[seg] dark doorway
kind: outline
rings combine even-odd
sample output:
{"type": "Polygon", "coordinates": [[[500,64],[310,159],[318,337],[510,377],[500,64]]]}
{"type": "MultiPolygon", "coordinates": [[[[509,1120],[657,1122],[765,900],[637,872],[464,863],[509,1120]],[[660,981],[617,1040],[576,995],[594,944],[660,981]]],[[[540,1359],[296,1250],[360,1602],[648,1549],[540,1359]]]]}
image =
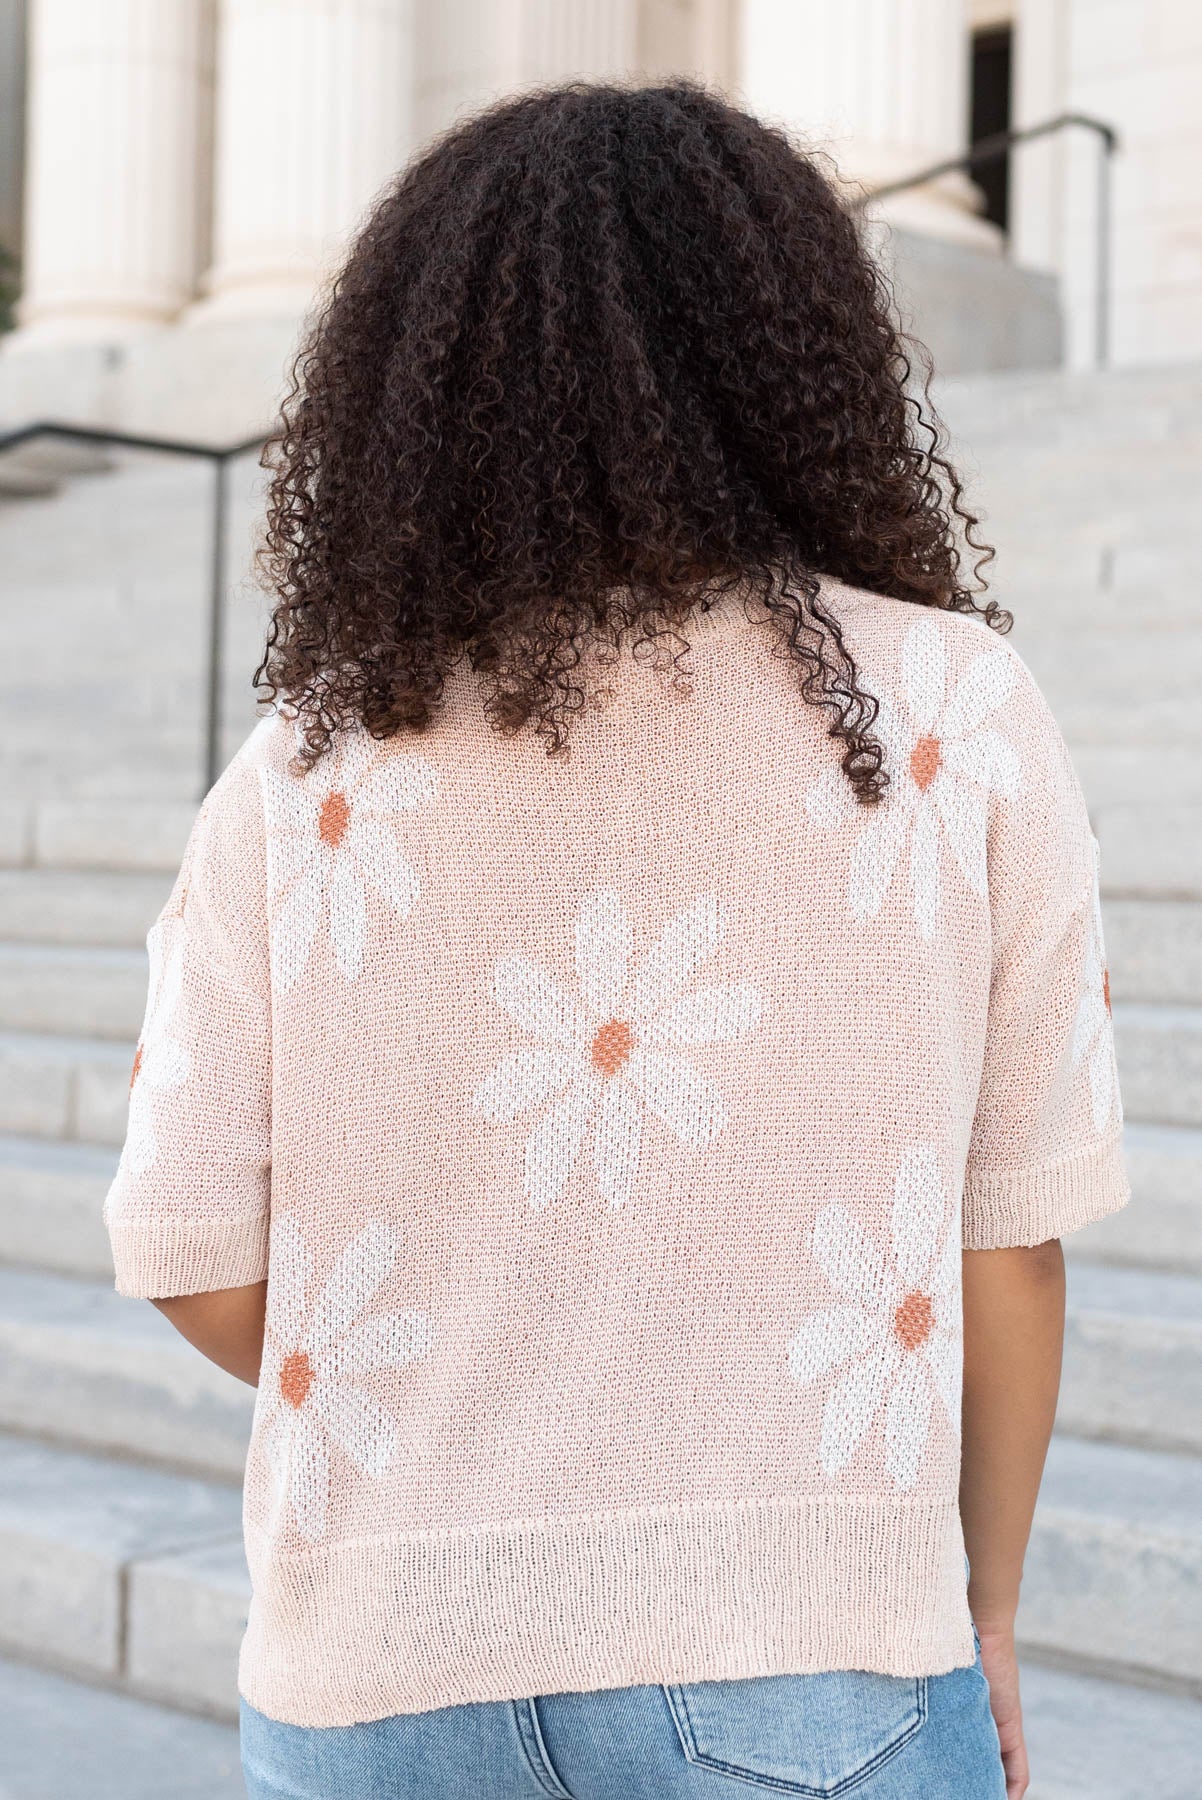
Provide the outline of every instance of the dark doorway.
{"type": "MultiPolygon", "coordinates": [[[[1011,92],[1013,31],[1010,26],[991,28],[975,33],[972,38],[969,130],[970,144],[974,145],[982,139],[1010,129],[1012,124],[1011,92]]],[[[972,177],[985,196],[984,216],[1005,232],[1009,224],[1009,156],[978,165],[972,177]]]]}

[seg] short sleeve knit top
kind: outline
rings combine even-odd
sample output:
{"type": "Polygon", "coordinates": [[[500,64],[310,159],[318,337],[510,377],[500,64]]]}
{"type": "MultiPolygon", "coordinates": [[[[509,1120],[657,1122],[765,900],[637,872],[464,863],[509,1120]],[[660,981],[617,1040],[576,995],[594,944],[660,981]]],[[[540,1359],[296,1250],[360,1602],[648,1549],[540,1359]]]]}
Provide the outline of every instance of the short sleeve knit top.
{"type": "Polygon", "coordinates": [[[278,1720],[318,1726],[552,1691],[848,1668],[929,1675],[973,1660],[958,1504],[962,1249],[1039,1244],[1122,1205],[1126,1196],[1094,842],[1081,793],[1049,711],[1015,652],[980,622],[826,584],[879,715],[891,784],[880,806],[857,805],[820,712],[803,703],[775,626],[732,596],[688,623],[681,667],[628,651],[601,657],[567,757],[490,729],[474,676],[456,672],[434,728],[382,742],[349,728],[309,774],[293,773],[294,725],[276,716],[259,725],[201,807],[173,893],[149,935],[151,978],[122,1161],[105,1209],[122,1293],[164,1297],[268,1280],[266,1343],[246,1472],[245,1530],[254,1591],[239,1684],[252,1705],[278,1720]]]}

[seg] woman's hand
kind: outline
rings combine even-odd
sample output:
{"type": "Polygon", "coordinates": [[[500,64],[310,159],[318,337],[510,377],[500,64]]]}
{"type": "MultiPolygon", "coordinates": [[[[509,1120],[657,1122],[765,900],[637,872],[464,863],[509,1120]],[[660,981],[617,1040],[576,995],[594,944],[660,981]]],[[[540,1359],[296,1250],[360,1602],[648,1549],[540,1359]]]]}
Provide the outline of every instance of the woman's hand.
{"type": "Polygon", "coordinates": [[[976,1627],[980,1642],[982,1668],[989,1684],[991,1709],[998,1732],[1006,1781],[1007,1800],[1021,1800],[1028,1788],[1029,1768],[1022,1719],[1017,1658],[1013,1624],[990,1625],[984,1622],[976,1627]]]}

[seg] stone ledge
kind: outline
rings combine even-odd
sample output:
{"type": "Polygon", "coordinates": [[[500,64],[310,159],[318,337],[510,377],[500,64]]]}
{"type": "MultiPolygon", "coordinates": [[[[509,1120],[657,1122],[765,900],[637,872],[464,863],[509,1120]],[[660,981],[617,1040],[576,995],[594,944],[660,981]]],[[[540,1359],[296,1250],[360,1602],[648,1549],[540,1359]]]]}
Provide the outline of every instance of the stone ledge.
{"type": "Polygon", "coordinates": [[[199,1543],[238,1543],[240,1504],[238,1490],[66,1450],[35,1441],[4,1436],[0,1444],[0,1642],[9,1652],[114,1680],[123,1676],[127,1565],[134,1559],[166,1554],[199,1543]]]}
{"type": "Polygon", "coordinates": [[[110,1286],[47,1273],[0,1267],[0,1428],[40,1434],[96,1451],[111,1453],[235,1482],[241,1478],[253,1406],[253,1391],[200,1356],[151,1305],[121,1299],[110,1286]]]}

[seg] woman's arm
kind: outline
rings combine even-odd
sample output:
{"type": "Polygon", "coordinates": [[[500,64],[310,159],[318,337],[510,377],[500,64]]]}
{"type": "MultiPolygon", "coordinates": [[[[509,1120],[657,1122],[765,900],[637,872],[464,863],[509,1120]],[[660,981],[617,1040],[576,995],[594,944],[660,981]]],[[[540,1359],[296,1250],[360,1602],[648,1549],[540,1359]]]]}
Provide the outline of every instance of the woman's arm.
{"type": "Polygon", "coordinates": [[[1025,1552],[1057,1402],[1063,1341],[1065,1294],[1063,1253],[1058,1238],[1035,1247],[966,1251],[963,1256],[964,1332],[963,1436],[960,1507],[970,1568],[969,1603],[978,1634],[1006,1771],[1008,1800],[1020,1800],[1029,1782],[1014,1643],[1014,1624],[1025,1552]]]}
{"type": "Polygon", "coordinates": [[[261,1281],[249,1285],[201,1294],[152,1301],[182,1335],[208,1359],[253,1387],[258,1383],[263,1344],[267,1282],[261,1281]]]}

